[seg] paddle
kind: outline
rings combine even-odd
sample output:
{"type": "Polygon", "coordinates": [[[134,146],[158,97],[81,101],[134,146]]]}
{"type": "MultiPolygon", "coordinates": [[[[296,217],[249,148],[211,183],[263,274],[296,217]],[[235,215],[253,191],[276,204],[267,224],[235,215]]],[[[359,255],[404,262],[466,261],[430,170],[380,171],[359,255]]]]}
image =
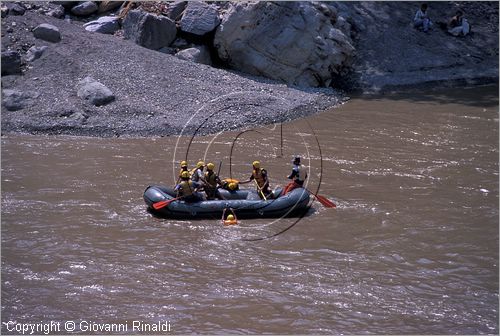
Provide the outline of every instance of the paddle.
{"type": "Polygon", "coordinates": [[[171,199],[160,201],[153,204],[153,208],[156,210],[158,210],[167,206],[174,201],[178,200],[179,199],[183,198],[182,196],[171,199]]]}
{"type": "Polygon", "coordinates": [[[267,199],[263,192],[262,193],[262,189],[259,186],[256,180],[254,178],[253,180],[255,183],[257,187],[258,191],[258,193],[259,191],[265,201],[267,201],[267,199]]]}
{"type": "Polygon", "coordinates": [[[325,197],[320,195],[315,194],[309,190],[307,189],[306,189],[309,193],[316,197],[317,200],[326,207],[329,208],[335,208],[336,206],[333,202],[329,200],[325,197]]]}

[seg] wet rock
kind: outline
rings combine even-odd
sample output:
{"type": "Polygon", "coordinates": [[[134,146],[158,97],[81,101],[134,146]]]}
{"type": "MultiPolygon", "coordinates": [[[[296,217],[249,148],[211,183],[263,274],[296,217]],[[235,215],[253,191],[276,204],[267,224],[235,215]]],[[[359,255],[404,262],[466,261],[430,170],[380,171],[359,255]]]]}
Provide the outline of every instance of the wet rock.
{"type": "Polygon", "coordinates": [[[175,56],[179,58],[184,60],[202,64],[210,65],[212,64],[210,56],[210,52],[206,46],[198,46],[186,49],[185,49],[178,52],[175,56]]]}
{"type": "Polygon", "coordinates": [[[41,57],[43,53],[48,47],[47,46],[35,47],[37,46],[33,46],[29,49],[28,49],[25,59],[26,61],[31,62],[41,57]]]}
{"type": "Polygon", "coordinates": [[[95,2],[90,1],[86,1],[77,5],[72,8],[71,9],[71,13],[78,16],[87,16],[94,13],[98,11],[98,7],[95,2]]]}
{"type": "Polygon", "coordinates": [[[61,36],[60,32],[58,28],[50,24],[39,24],[33,31],[35,38],[41,39],[47,41],[56,43],[61,41],[61,36]]]}
{"type": "Polygon", "coordinates": [[[2,104],[7,110],[12,111],[17,111],[34,104],[34,99],[38,98],[39,94],[35,92],[29,92],[31,91],[24,92],[19,90],[13,89],[6,89],[2,91],[2,104]]]}
{"type": "Polygon", "coordinates": [[[174,21],[166,17],[154,15],[140,10],[132,10],[127,15],[123,23],[124,37],[133,41],[137,44],[146,48],[156,50],[169,46],[176,37],[177,29],[174,21]]]}
{"type": "Polygon", "coordinates": [[[93,105],[98,106],[105,105],[113,101],[115,97],[111,90],[104,85],[90,77],[86,77],[77,84],[77,96],[93,105]]]}
{"type": "Polygon", "coordinates": [[[21,57],[18,51],[12,51],[8,50],[1,53],[1,74],[2,76],[7,75],[17,75],[21,74],[21,57]]]}
{"type": "Polygon", "coordinates": [[[180,22],[180,27],[181,31],[192,34],[202,36],[209,32],[213,31],[216,27],[220,24],[221,20],[218,15],[218,12],[216,8],[203,2],[189,1],[185,9],[180,22]]]}
{"type": "Polygon", "coordinates": [[[345,71],[351,63],[354,50],[351,39],[332,25],[332,17],[324,14],[325,9],[310,2],[284,2],[279,4],[271,2],[258,2],[232,6],[217,29],[214,42],[220,58],[233,68],[248,73],[284,81],[289,84],[303,86],[329,86],[333,77],[345,71]]]}
{"type": "Polygon", "coordinates": [[[106,34],[113,34],[120,29],[119,18],[110,16],[105,16],[98,19],[99,20],[92,21],[84,24],[85,30],[95,32],[106,34]]]}

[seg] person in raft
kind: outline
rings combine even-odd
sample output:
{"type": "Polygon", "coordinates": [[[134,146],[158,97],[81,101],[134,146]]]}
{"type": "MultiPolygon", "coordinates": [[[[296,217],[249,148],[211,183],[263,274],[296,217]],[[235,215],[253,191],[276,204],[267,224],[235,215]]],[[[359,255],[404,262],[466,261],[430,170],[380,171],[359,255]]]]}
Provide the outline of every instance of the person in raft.
{"type": "Polygon", "coordinates": [[[232,212],[226,216],[228,217],[225,217],[225,214],[227,209],[225,208],[223,211],[222,217],[221,220],[222,224],[226,226],[234,225],[238,224],[238,221],[235,213],[233,209],[231,208],[228,209],[232,212]]]}
{"type": "Polygon", "coordinates": [[[181,173],[181,181],[174,189],[177,191],[178,197],[182,197],[186,202],[197,202],[202,200],[200,196],[197,194],[197,190],[201,187],[200,183],[192,181],[190,178],[190,174],[187,170],[181,173]]]}
{"type": "Polygon", "coordinates": [[[283,195],[285,195],[294,189],[303,187],[305,180],[307,177],[306,167],[300,163],[300,157],[296,156],[292,162],[293,166],[292,171],[288,178],[292,180],[284,189],[283,191],[283,195]]]}
{"type": "Polygon", "coordinates": [[[266,199],[272,193],[269,189],[269,183],[267,171],[261,167],[260,161],[255,161],[251,164],[253,168],[252,173],[248,181],[240,182],[240,184],[244,184],[249,183],[254,180],[257,186],[257,191],[260,197],[266,199]]]}
{"type": "Polygon", "coordinates": [[[223,199],[218,191],[217,186],[222,184],[222,183],[219,177],[214,171],[215,165],[211,163],[206,164],[207,170],[204,175],[205,183],[205,191],[207,198],[207,200],[212,200],[216,198],[223,199]]]}
{"type": "Polygon", "coordinates": [[[199,183],[205,184],[204,174],[203,172],[205,164],[203,161],[199,161],[196,166],[192,171],[191,177],[192,181],[199,183]]]}
{"type": "Polygon", "coordinates": [[[180,162],[180,168],[178,177],[176,185],[177,184],[178,184],[181,179],[181,176],[184,171],[185,171],[189,172],[188,167],[187,161],[184,160],[180,162]]]}

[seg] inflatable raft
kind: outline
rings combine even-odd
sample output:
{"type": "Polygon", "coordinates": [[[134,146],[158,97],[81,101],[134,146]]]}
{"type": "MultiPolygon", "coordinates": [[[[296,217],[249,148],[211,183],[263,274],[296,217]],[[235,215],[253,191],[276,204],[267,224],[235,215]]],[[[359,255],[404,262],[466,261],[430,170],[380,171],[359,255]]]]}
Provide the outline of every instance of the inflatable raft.
{"type": "Polygon", "coordinates": [[[230,191],[223,189],[219,189],[220,194],[224,197],[224,200],[205,200],[198,202],[186,202],[181,199],[170,202],[165,206],[158,209],[154,209],[153,204],[175,198],[177,193],[171,188],[160,186],[148,186],[144,193],[144,200],[147,205],[150,212],[161,217],[180,219],[215,218],[220,219],[224,209],[231,208],[234,210],[238,218],[273,218],[287,216],[298,216],[307,211],[310,198],[309,192],[301,187],[293,190],[286,195],[280,196],[282,188],[278,188],[274,191],[271,199],[264,200],[259,198],[256,190],[241,189],[234,191],[230,191]]]}

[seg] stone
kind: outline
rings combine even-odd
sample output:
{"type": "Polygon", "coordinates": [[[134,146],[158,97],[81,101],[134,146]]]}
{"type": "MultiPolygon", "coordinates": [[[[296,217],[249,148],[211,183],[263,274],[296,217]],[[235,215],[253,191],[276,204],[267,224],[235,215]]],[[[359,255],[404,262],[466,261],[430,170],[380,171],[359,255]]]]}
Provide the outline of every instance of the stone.
{"type": "Polygon", "coordinates": [[[19,90],[13,89],[6,89],[2,91],[2,104],[7,110],[12,111],[16,111],[32,105],[35,103],[34,99],[38,98],[39,94],[35,92],[24,92],[19,90]]]}
{"type": "Polygon", "coordinates": [[[166,15],[171,19],[175,21],[179,20],[185,9],[187,5],[187,1],[176,1],[168,4],[168,9],[167,7],[166,15]]]}
{"type": "Polygon", "coordinates": [[[59,19],[64,17],[65,13],[65,8],[61,5],[59,5],[49,11],[47,13],[48,16],[54,17],[59,19]]]}
{"type": "Polygon", "coordinates": [[[43,53],[48,47],[47,46],[35,47],[37,46],[33,46],[29,49],[28,49],[25,59],[26,61],[31,62],[41,57],[43,53]]]}
{"type": "Polygon", "coordinates": [[[123,23],[124,37],[133,41],[139,45],[149,49],[157,50],[163,47],[168,47],[176,37],[177,29],[174,21],[166,17],[152,14],[139,10],[132,10],[127,15],[123,23]]]}
{"type": "Polygon", "coordinates": [[[78,16],[87,16],[94,13],[98,11],[98,7],[97,4],[92,1],[85,1],[71,8],[71,13],[78,16]]]}
{"type": "Polygon", "coordinates": [[[197,46],[191,48],[185,49],[178,52],[178,53],[174,55],[180,59],[193,62],[203,64],[210,65],[212,64],[210,56],[210,52],[206,46],[197,46]]]}
{"type": "Polygon", "coordinates": [[[92,21],[85,24],[84,25],[86,31],[90,31],[95,32],[106,34],[113,34],[120,29],[119,18],[110,16],[105,16],[98,19],[99,20],[92,21]]]}
{"type": "Polygon", "coordinates": [[[53,42],[56,43],[61,41],[61,36],[60,32],[58,28],[50,24],[39,24],[33,31],[35,38],[41,39],[49,42],[53,42]]]}
{"type": "Polygon", "coordinates": [[[18,51],[12,51],[8,50],[8,51],[1,52],[1,74],[2,76],[7,75],[17,75],[21,74],[21,57],[18,51]]]}
{"type": "Polygon", "coordinates": [[[86,77],[77,84],[77,96],[86,101],[96,106],[100,106],[105,105],[115,100],[115,97],[111,90],[104,85],[99,82],[88,76],[86,77]]]}
{"type": "Polygon", "coordinates": [[[11,15],[24,15],[26,9],[22,4],[13,2],[5,2],[5,4],[8,9],[8,14],[11,15]]]}
{"type": "Polygon", "coordinates": [[[98,13],[104,13],[115,9],[120,7],[123,3],[125,1],[100,1],[99,4],[98,9],[98,13]]]}
{"type": "Polygon", "coordinates": [[[202,36],[212,31],[220,24],[221,20],[219,17],[218,12],[216,8],[203,2],[193,1],[189,1],[180,20],[180,27],[181,31],[195,35],[202,36]]]}

